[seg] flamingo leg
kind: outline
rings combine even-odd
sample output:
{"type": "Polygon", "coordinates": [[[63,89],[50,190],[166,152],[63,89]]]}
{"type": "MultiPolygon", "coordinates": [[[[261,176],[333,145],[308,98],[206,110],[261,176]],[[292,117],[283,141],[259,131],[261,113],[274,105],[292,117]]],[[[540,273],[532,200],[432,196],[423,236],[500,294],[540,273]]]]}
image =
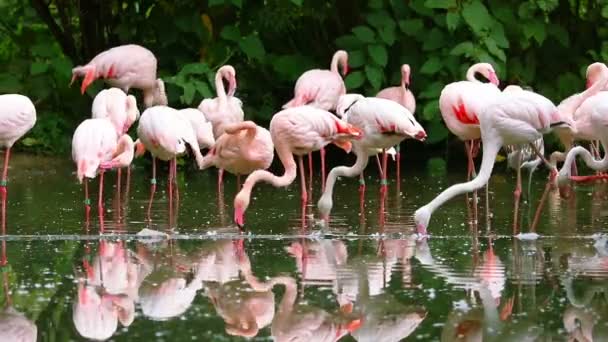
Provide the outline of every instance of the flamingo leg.
{"type": "Polygon", "coordinates": [[[364,175],[363,170],[359,176],[359,182],[360,206],[360,211],[362,216],[364,217],[364,213],[363,209],[364,209],[365,190],[366,188],[364,175]]]}
{"type": "Polygon", "coordinates": [[[99,184],[98,205],[98,211],[100,226],[100,233],[104,233],[104,218],[103,197],[103,180],[105,171],[101,170],[99,174],[99,184]]]}
{"type": "Polygon", "coordinates": [[[489,232],[491,231],[491,218],[489,200],[489,188],[487,183],[485,186],[485,208],[486,214],[485,212],[486,218],[486,231],[489,232]]]}
{"type": "Polygon", "coordinates": [[[117,180],[116,184],[117,192],[117,216],[118,222],[122,222],[121,213],[121,199],[120,201],[121,193],[121,179],[122,169],[118,167],[117,174],[117,180]]]}
{"type": "Polygon", "coordinates": [[[547,200],[549,191],[551,187],[552,182],[548,181],[550,182],[547,182],[543,193],[540,200],[539,199],[539,204],[535,213],[532,225],[531,225],[530,229],[531,233],[536,231],[536,227],[539,221],[540,217],[540,213],[541,213],[545,203],[547,200]]]}
{"type": "Polygon", "coordinates": [[[156,176],[156,158],[152,156],[152,177],[150,182],[151,184],[150,191],[150,195],[147,212],[148,219],[150,222],[151,218],[151,209],[155,193],[157,181],[156,176]]]}
{"type": "MultiPolygon", "coordinates": [[[[519,205],[521,194],[521,182],[521,169],[519,166],[517,169],[517,174],[516,187],[514,193],[514,206],[513,229],[513,235],[516,235],[518,232],[518,213],[519,205]]],[[[521,153],[517,164],[517,166],[521,165],[521,153]]]]}
{"type": "Polygon", "coordinates": [[[396,179],[399,184],[400,180],[400,162],[401,158],[400,149],[400,144],[399,144],[395,146],[396,152],[396,162],[395,160],[396,166],[396,179]]]}
{"type": "MultiPolygon", "coordinates": [[[[473,151],[475,147],[475,144],[473,140],[465,142],[466,153],[467,151],[468,162],[467,181],[470,181],[471,177],[476,177],[476,173],[473,158],[473,151]]],[[[478,200],[477,191],[473,191],[473,220],[476,224],[478,220],[478,200]]]]}
{"type": "MultiPolygon", "coordinates": [[[[2,235],[5,236],[6,234],[6,214],[7,192],[6,188],[7,184],[8,162],[10,155],[10,148],[7,148],[5,155],[4,168],[2,178],[1,188],[2,200],[2,211],[1,215],[2,223],[1,221],[2,227],[2,235]]],[[[6,240],[2,240],[2,265],[7,265],[6,250],[6,240]]]]}
{"type": "Polygon", "coordinates": [[[298,165],[300,170],[301,192],[301,199],[303,204],[307,203],[307,193],[306,186],[305,173],[303,160],[303,156],[298,156],[298,165]]]}
{"type": "Polygon", "coordinates": [[[87,223],[89,222],[89,218],[91,207],[91,201],[89,196],[88,185],[88,178],[84,177],[84,192],[85,200],[84,198],[85,210],[85,219],[87,223]]]}
{"type": "Polygon", "coordinates": [[[383,173],[382,164],[380,160],[380,158],[378,154],[376,154],[375,157],[377,163],[379,175],[380,175],[380,179],[384,178],[383,177],[383,173]]]}
{"type": "Polygon", "coordinates": [[[312,186],[313,174],[313,165],[312,152],[309,152],[308,155],[308,162],[309,180],[309,181],[312,186]]]}
{"type": "Polygon", "coordinates": [[[222,187],[223,183],[223,177],[224,171],[223,169],[219,169],[218,172],[218,191],[219,193],[219,189],[222,187]]]}
{"type": "Polygon", "coordinates": [[[173,172],[174,188],[175,194],[176,208],[179,202],[179,190],[177,178],[177,162],[176,158],[174,158],[173,163],[173,172]]]}
{"type": "Polygon", "coordinates": [[[11,149],[7,147],[5,154],[3,171],[2,176],[2,178],[0,182],[0,191],[2,194],[2,201],[5,202],[6,200],[7,191],[8,175],[8,168],[10,157],[10,153],[11,149]]]}
{"type": "MultiPolygon", "coordinates": [[[[171,159],[169,162],[169,175],[168,184],[169,208],[169,222],[171,222],[171,219],[173,215],[173,181],[174,183],[173,164],[175,160],[176,159],[171,159]]],[[[170,223],[170,229],[172,228],[170,223]]]]}
{"type": "Polygon", "coordinates": [[[237,174],[237,194],[239,190],[240,192],[241,186],[241,175],[239,174],[237,174]]]}
{"type": "Polygon", "coordinates": [[[388,155],[385,150],[386,149],[383,149],[382,160],[382,171],[381,188],[381,192],[386,194],[387,190],[387,173],[388,155]]]}
{"type": "Polygon", "coordinates": [[[321,148],[320,150],[321,158],[321,167],[322,179],[322,191],[326,190],[325,189],[326,172],[325,165],[325,155],[326,153],[325,148],[321,148]]]}

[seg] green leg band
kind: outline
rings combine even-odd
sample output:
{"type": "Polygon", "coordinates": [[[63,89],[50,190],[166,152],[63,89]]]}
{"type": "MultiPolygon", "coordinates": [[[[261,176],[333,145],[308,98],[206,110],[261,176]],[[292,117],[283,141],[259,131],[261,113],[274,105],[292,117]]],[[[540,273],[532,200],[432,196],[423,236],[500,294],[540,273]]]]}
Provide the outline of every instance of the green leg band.
{"type": "Polygon", "coordinates": [[[156,185],[157,184],[157,180],[154,178],[153,177],[150,181],[151,185],[156,185]]]}
{"type": "Polygon", "coordinates": [[[0,185],[1,187],[5,187],[7,186],[8,180],[0,180],[0,185]]]}
{"type": "Polygon", "coordinates": [[[399,144],[395,146],[395,149],[398,154],[400,151],[400,144],[399,144]]]}
{"type": "Polygon", "coordinates": [[[385,179],[381,179],[380,184],[386,186],[387,184],[387,180],[385,179]]]}
{"type": "Polygon", "coordinates": [[[87,205],[91,205],[91,200],[88,198],[84,200],[84,204],[87,205]]]}
{"type": "Polygon", "coordinates": [[[366,183],[365,184],[365,179],[361,177],[359,179],[359,184],[361,185],[365,185],[366,183]]]}

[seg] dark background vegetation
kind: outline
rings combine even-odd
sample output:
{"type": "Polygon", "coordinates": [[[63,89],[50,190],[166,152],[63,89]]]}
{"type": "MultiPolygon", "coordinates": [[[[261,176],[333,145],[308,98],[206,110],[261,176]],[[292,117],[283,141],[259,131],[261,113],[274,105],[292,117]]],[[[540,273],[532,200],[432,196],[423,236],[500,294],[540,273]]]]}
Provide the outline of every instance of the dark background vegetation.
{"type": "Polygon", "coordinates": [[[78,122],[89,116],[92,98],[103,85],[97,81],[85,96],[81,96],[77,86],[68,87],[72,66],[84,63],[98,53],[112,46],[129,43],[142,44],[155,53],[159,61],[159,75],[166,81],[170,105],[177,107],[196,107],[202,99],[214,95],[213,76],[218,67],[226,63],[234,65],[237,71],[239,97],[244,101],[246,117],[264,125],[292,95],[294,81],[303,71],[316,67],[328,68],[332,54],[338,49],[348,50],[351,70],[346,79],[348,91],[373,95],[381,88],[399,83],[399,65],[409,63],[412,67],[412,87],[418,102],[416,116],[430,135],[424,147],[445,151],[451,138],[441,120],[437,100],[443,85],[464,78],[465,71],[473,62],[486,61],[495,65],[503,86],[509,84],[528,85],[556,102],[584,87],[584,70],[590,62],[607,60],[608,6],[599,0],[534,0],[530,1],[430,0],[344,0],[332,1],[310,0],[237,0],[179,1],[55,0],[0,0],[0,93],[22,93],[33,99],[38,109],[38,123],[30,134],[18,144],[18,148],[41,153],[64,153],[69,151],[71,135],[78,122]]]}

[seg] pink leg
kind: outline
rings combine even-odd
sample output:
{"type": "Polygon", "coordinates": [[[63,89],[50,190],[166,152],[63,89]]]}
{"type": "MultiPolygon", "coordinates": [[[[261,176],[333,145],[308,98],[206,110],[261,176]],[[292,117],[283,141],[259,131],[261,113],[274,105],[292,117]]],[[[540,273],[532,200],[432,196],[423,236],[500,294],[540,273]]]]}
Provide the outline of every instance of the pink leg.
{"type": "MultiPolygon", "coordinates": [[[[173,164],[175,159],[173,159],[169,161],[169,173],[168,186],[169,206],[169,220],[170,222],[173,215],[173,181],[174,183],[173,177],[174,179],[173,170],[173,164]]],[[[168,228],[172,228],[171,226],[168,228]]]]}
{"type": "Polygon", "coordinates": [[[385,150],[383,148],[382,163],[382,173],[381,184],[381,188],[380,188],[382,193],[386,193],[387,191],[387,171],[388,155],[387,155],[385,150]]]}
{"type": "Polygon", "coordinates": [[[157,181],[156,176],[156,158],[152,156],[152,174],[150,192],[150,196],[147,213],[148,217],[148,220],[151,221],[151,209],[155,193],[157,181]]]}
{"type": "Polygon", "coordinates": [[[223,169],[219,169],[218,172],[218,189],[220,189],[222,187],[223,183],[223,177],[224,171],[223,169]]]}
{"type": "MultiPolygon", "coordinates": [[[[517,170],[517,175],[516,188],[514,192],[514,207],[513,228],[513,235],[519,234],[518,233],[518,211],[521,193],[521,170],[519,167],[517,170]]],[[[521,160],[520,163],[518,164],[521,164],[521,160]]]]}
{"type": "Polygon", "coordinates": [[[175,192],[176,208],[179,202],[179,191],[177,179],[177,162],[176,158],[174,158],[173,163],[173,170],[174,190],[175,192]]]}
{"type": "Polygon", "coordinates": [[[302,203],[307,203],[307,195],[305,175],[303,159],[303,156],[299,156],[298,159],[299,167],[300,171],[301,191],[301,197],[302,203]]]}
{"type": "Polygon", "coordinates": [[[361,192],[365,192],[366,186],[364,174],[364,172],[362,171],[359,178],[359,191],[361,192]]]}
{"type": "Polygon", "coordinates": [[[237,174],[237,194],[239,190],[240,192],[241,186],[241,175],[239,174],[237,174]]]}
{"type": "Polygon", "coordinates": [[[309,180],[309,191],[312,192],[313,176],[313,164],[312,153],[308,153],[308,162],[309,180]]]}
{"type": "Polygon", "coordinates": [[[100,233],[104,233],[104,218],[103,197],[103,186],[104,170],[99,171],[99,187],[98,210],[100,226],[100,233]]]}
{"type": "Polygon", "coordinates": [[[117,181],[116,186],[117,190],[117,216],[118,222],[122,222],[121,213],[121,199],[120,201],[121,193],[121,174],[122,169],[118,167],[117,174],[117,181]]]}
{"type": "MultiPolygon", "coordinates": [[[[2,236],[6,235],[6,215],[7,193],[7,182],[8,166],[10,155],[10,148],[7,148],[5,155],[4,166],[2,177],[2,180],[0,186],[2,198],[2,214],[1,212],[2,218],[2,236]]],[[[6,250],[6,242],[4,239],[2,242],[2,265],[6,265],[7,262],[5,250],[6,250]]]]}
{"type": "Polygon", "coordinates": [[[84,192],[85,198],[84,202],[85,206],[85,220],[87,224],[89,223],[90,219],[91,201],[89,196],[88,185],[88,178],[84,177],[84,192]]]}
{"type": "Polygon", "coordinates": [[[2,178],[0,182],[0,191],[2,194],[3,198],[3,202],[4,202],[7,194],[8,172],[8,168],[10,156],[10,148],[7,148],[5,154],[4,162],[4,166],[2,176],[2,178]]]}
{"type": "Polygon", "coordinates": [[[322,191],[326,190],[325,189],[325,180],[326,176],[325,165],[325,153],[326,153],[324,148],[322,148],[320,149],[321,159],[321,164],[322,182],[322,191]]]}
{"type": "Polygon", "coordinates": [[[400,182],[400,159],[401,154],[400,153],[400,145],[399,143],[396,147],[396,178],[398,185],[400,182]]]}

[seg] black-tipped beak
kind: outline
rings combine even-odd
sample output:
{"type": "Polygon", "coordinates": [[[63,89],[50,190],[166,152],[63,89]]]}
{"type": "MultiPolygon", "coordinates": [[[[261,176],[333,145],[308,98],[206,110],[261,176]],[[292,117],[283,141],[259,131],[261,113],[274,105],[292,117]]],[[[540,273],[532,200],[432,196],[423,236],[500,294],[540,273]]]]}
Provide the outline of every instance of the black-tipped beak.
{"type": "Polygon", "coordinates": [[[568,123],[564,121],[559,121],[550,124],[550,128],[554,128],[565,127],[571,128],[572,126],[568,123]]]}

